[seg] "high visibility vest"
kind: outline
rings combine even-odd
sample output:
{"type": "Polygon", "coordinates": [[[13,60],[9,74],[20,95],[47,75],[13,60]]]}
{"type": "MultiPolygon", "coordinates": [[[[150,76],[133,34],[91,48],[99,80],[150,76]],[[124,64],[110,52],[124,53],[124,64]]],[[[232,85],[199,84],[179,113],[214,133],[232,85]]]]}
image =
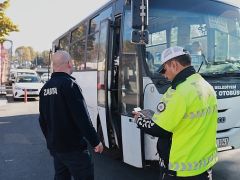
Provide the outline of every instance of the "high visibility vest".
{"type": "Polygon", "coordinates": [[[156,124],[167,131],[172,132],[172,142],[169,159],[168,169],[176,172],[178,177],[193,176],[198,175],[204,172],[213,166],[217,161],[217,147],[216,142],[217,120],[217,103],[216,94],[211,85],[207,82],[198,74],[193,74],[187,78],[184,82],[178,85],[175,90],[170,87],[163,96],[159,104],[158,112],[154,113],[153,119],[156,124]]]}

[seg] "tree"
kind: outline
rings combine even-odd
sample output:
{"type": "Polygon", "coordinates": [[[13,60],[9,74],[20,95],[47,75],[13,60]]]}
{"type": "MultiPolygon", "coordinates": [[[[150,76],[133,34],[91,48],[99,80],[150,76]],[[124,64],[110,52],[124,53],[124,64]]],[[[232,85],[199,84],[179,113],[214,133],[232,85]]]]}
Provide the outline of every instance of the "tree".
{"type": "Polygon", "coordinates": [[[49,61],[49,50],[46,50],[42,52],[41,54],[42,60],[43,58],[43,63],[46,65],[48,65],[49,61]]]}
{"type": "Polygon", "coordinates": [[[0,41],[4,41],[5,36],[8,36],[10,32],[17,31],[19,31],[17,25],[14,24],[9,17],[6,16],[5,11],[9,6],[10,4],[9,5],[9,0],[7,0],[2,3],[0,3],[0,41]]]}
{"type": "Polygon", "coordinates": [[[34,51],[32,47],[29,47],[21,46],[17,48],[16,47],[15,54],[16,58],[20,61],[22,62],[25,61],[33,61],[36,57],[37,53],[34,51]]]}
{"type": "Polygon", "coordinates": [[[37,55],[37,51],[36,53],[33,48],[30,46],[26,48],[30,49],[29,50],[31,58],[31,60],[35,59],[37,55]]]}
{"type": "Polygon", "coordinates": [[[22,63],[26,61],[33,61],[33,64],[40,65],[48,65],[49,61],[49,50],[47,50],[40,52],[34,51],[34,50],[31,46],[25,47],[27,46],[19,46],[21,47],[17,47],[15,51],[15,59],[22,63]]]}

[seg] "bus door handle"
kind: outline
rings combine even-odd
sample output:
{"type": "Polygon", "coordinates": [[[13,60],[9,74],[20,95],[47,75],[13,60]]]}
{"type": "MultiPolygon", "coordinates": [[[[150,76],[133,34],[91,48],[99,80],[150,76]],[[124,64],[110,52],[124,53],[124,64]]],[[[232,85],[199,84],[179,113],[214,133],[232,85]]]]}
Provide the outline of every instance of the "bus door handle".
{"type": "Polygon", "coordinates": [[[129,118],[129,122],[134,123],[136,123],[134,119],[129,118]]]}

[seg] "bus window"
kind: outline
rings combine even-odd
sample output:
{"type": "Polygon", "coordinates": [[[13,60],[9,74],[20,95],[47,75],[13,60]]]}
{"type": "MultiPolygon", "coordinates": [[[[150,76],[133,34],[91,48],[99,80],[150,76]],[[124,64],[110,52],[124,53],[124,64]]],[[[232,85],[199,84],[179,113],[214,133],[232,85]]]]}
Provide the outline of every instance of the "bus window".
{"type": "Polygon", "coordinates": [[[171,29],[171,33],[170,37],[171,41],[170,45],[173,46],[177,46],[177,42],[178,32],[178,28],[176,27],[172,27],[171,29]]]}
{"type": "Polygon", "coordinates": [[[66,35],[62,38],[59,40],[59,46],[61,50],[65,50],[68,51],[69,49],[69,34],[66,35]]]}
{"type": "Polygon", "coordinates": [[[96,16],[92,19],[90,21],[90,25],[89,34],[91,34],[95,32],[99,31],[100,25],[100,21],[102,21],[103,20],[111,17],[112,9],[111,7],[107,9],[102,12],[100,12],[102,13],[96,16]]]}
{"type": "Polygon", "coordinates": [[[88,38],[87,47],[87,56],[86,69],[97,69],[98,52],[99,40],[99,35],[100,21],[102,21],[104,19],[110,18],[112,10],[112,8],[105,9],[102,13],[90,20],[90,25],[88,38]]]}
{"type": "Polygon", "coordinates": [[[133,54],[127,53],[123,53],[122,56],[121,66],[122,90],[122,113],[125,114],[131,114],[133,108],[139,106],[138,97],[138,93],[139,90],[138,83],[137,79],[138,80],[136,72],[137,72],[136,66],[137,62],[137,58],[136,54],[132,53],[133,54]]]}
{"type": "Polygon", "coordinates": [[[84,38],[81,40],[79,40],[71,44],[70,49],[70,51],[69,51],[72,58],[73,58],[75,70],[76,71],[84,70],[85,68],[85,49],[86,39],[84,38]]]}
{"type": "MultiPolygon", "coordinates": [[[[239,51],[236,49],[240,40],[239,25],[240,20],[238,12],[233,9],[228,9],[220,4],[215,3],[219,7],[209,12],[205,12],[204,8],[200,6],[194,10],[186,10],[186,6],[177,6],[173,8],[172,4],[169,2],[158,4],[154,1],[150,6],[149,17],[149,24],[148,28],[150,36],[149,44],[146,47],[146,52],[152,55],[151,65],[148,62],[149,60],[146,55],[147,68],[152,75],[157,75],[156,71],[159,66],[159,58],[161,58],[161,54],[164,49],[171,46],[181,46],[190,52],[192,59],[192,63],[196,70],[201,73],[218,72],[226,72],[239,71],[236,67],[236,63],[239,58],[239,51]],[[195,53],[195,48],[198,43],[199,45],[199,52],[195,53]]],[[[206,6],[210,6],[207,3],[206,6]]],[[[188,2],[193,2],[189,1],[185,1],[188,2]]]]}
{"type": "Polygon", "coordinates": [[[137,69],[138,68],[137,57],[135,47],[135,45],[131,43],[131,24],[130,19],[131,21],[131,15],[129,11],[126,11],[125,16],[125,20],[123,39],[123,50],[120,65],[122,92],[122,114],[131,114],[133,108],[139,106],[139,87],[137,69]]]}
{"type": "Polygon", "coordinates": [[[74,42],[75,42],[81,39],[86,35],[87,25],[85,22],[81,24],[80,25],[78,28],[73,31],[72,30],[71,37],[71,43],[74,42]]]}
{"type": "Polygon", "coordinates": [[[98,104],[100,106],[105,107],[105,88],[106,90],[105,83],[105,71],[106,65],[107,51],[106,46],[107,48],[108,33],[107,35],[108,30],[107,21],[102,21],[101,25],[100,29],[101,28],[100,32],[101,32],[99,40],[99,49],[98,68],[98,104]]]}
{"type": "Polygon", "coordinates": [[[167,32],[166,30],[162,30],[162,31],[151,33],[151,41],[150,39],[148,46],[147,44],[146,58],[146,62],[149,68],[149,71],[152,72],[156,71],[160,65],[160,60],[161,53],[160,55],[159,51],[163,51],[167,46],[167,32]]]}
{"type": "Polygon", "coordinates": [[[90,25],[89,34],[91,34],[99,30],[100,20],[100,16],[98,16],[94,17],[94,18],[90,20],[90,25]]]}
{"type": "Polygon", "coordinates": [[[99,32],[96,33],[88,36],[87,47],[87,54],[86,69],[89,70],[97,69],[98,52],[99,36],[99,32]]]}
{"type": "Polygon", "coordinates": [[[187,50],[192,54],[199,54],[196,52],[196,48],[201,48],[198,51],[201,49],[202,53],[206,54],[207,52],[207,45],[208,47],[207,41],[207,37],[206,24],[202,24],[201,23],[197,24],[194,24],[190,25],[190,42],[191,48],[187,50]],[[199,47],[196,47],[197,46],[199,47]]]}

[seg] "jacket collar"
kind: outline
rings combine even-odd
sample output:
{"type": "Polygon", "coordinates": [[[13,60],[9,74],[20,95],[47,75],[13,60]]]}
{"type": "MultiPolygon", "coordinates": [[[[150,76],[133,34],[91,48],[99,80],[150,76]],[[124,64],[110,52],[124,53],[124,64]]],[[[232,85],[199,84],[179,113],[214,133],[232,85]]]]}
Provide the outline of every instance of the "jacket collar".
{"type": "Polygon", "coordinates": [[[171,84],[172,85],[172,89],[176,89],[177,86],[183,82],[190,76],[196,73],[196,72],[193,66],[190,66],[184,69],[176,75],[171,84]]]}
{"type": "Polygon", "coordinates": [[[67,77],[72,79],[75,80],[75,78],[64,72],[56,72],[52,73],[51,77],[67,77]]]}

